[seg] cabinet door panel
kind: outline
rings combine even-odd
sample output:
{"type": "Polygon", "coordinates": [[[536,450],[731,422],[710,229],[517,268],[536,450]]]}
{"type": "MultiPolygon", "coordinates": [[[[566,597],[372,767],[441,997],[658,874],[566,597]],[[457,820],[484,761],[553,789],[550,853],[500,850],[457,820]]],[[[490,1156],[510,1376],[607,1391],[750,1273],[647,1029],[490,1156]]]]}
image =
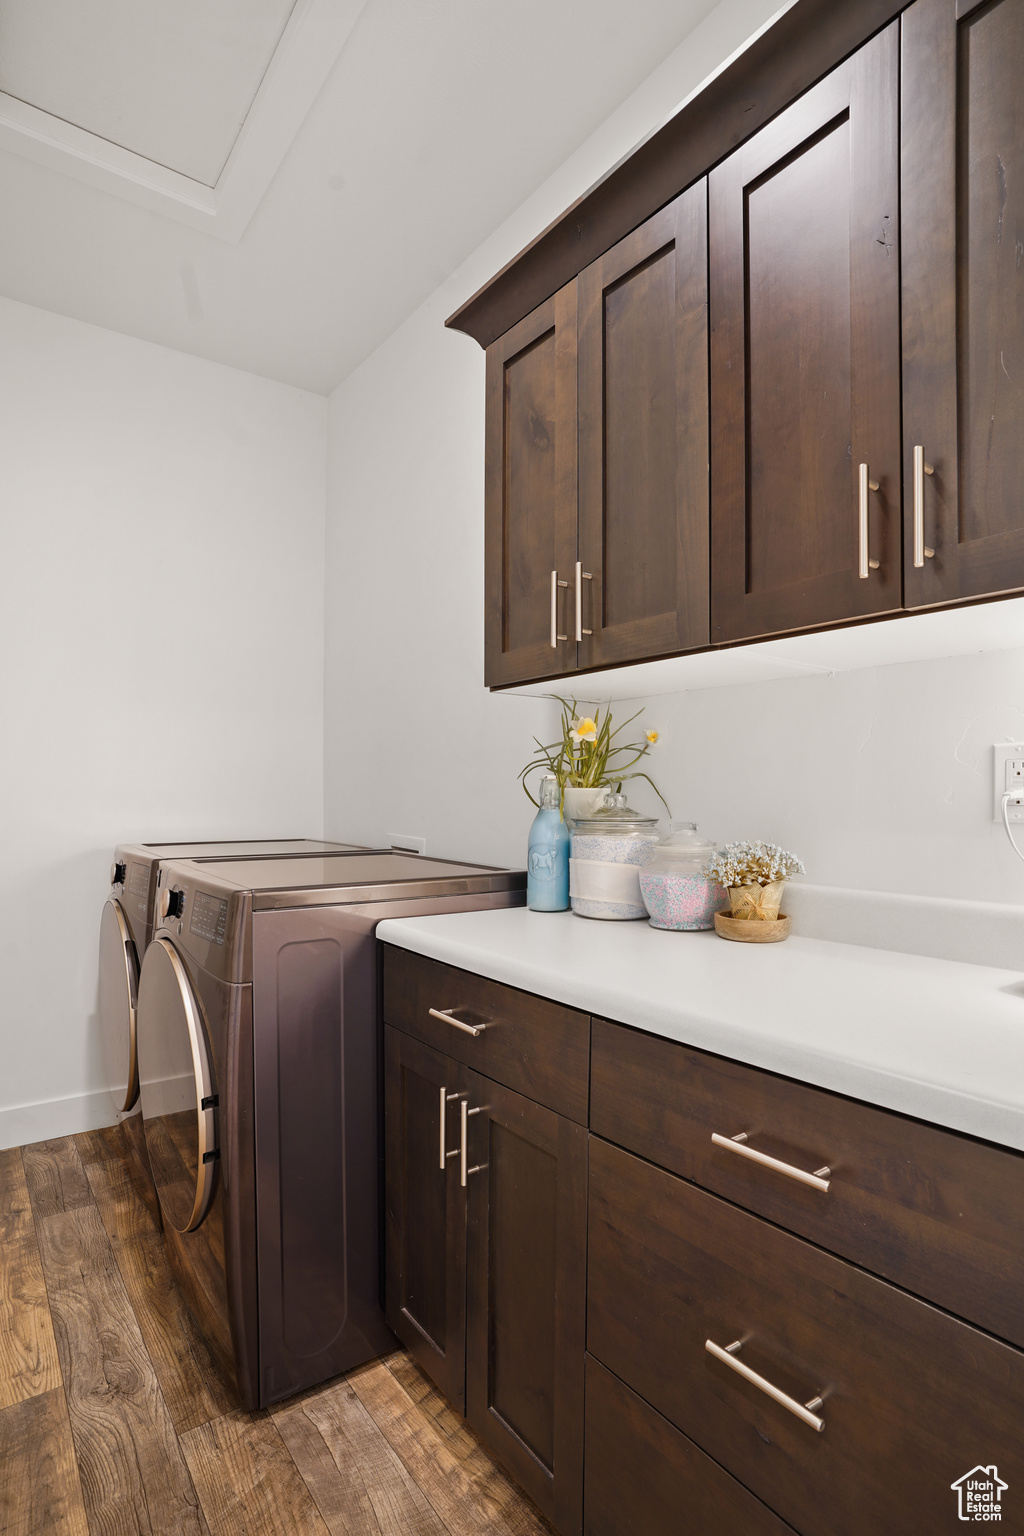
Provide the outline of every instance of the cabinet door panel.
{"type": "Polygon", "coordinates": [[[791,1530],[741,1485],[592,1357],[587,1359],[585,1536],[679,1536],[682,1530],[686,1536],[791,1536],[791,1530]],[[681,1510],[685,1510],[685,1526],[681,1526],[681,1510]]]}
{"type": "Polygon", "coordinates": [[[459,1103],[463,1069],[449,1059],[389,1027],[385,1031],[386,1206],[386,1310],[390,1326],[452,1404],[463,1412],[465,1403],[465,1200],[458,1172],[459,1103]],[[456,1152],[441,1166],[441,1092],[446,1093],[446,1148],[456,1152]]]}
{"type": "MultiPolygon", "coordinates": [[[[954,1481],[983,1462],[995,1465],[1011,1489],[1024,1478],[1024,1354],[762,1220],[592,1137],[588,1269],[588,1350],[804,1536],[862,1536],[876,1532],[939,1533],[958,1529],[954,1481]],[[821,1433],[748,1378],[744,1379],[706,1349],[708,1339],[724,1350],[739,1345],[738,1361],[787,1397],[825,1419],[821,1433]]],[[[1017,1509],[1005,1518],[1022,1524],[1017,1509]]]]}
{"type": "Polygon", "coordinates": [[[591,578],[580,587],[580,665],[608,665],[708,644],[707,186],[703,179],[584,271],[579,281],[580,562],[591,578]]]}
{"type": "Polygon", "coordinates": [[[897,134],[897,25],[890,26],[725,161],[710,175],[710,229],[712,458],[712,640],[721,642],[825,624],[896,609],[901,603],[901,535],[897,134]],[[861,576],[860,464],[879,488],[868,492],[868,558],[879,563],[861,576]]]}
{"type": "Polygon", "coordinates": [[[935,472],[922,478],[923,502],[915,567],[913,516],[908,516],[905,538],[906,602],[911,607],[1024,588],[1024,236],[1024,8],[1019,1],[919,0],[902,16],[903,87],[901,133],[903,220],[904,469],[908,511],[912,509],[915,446],[935,472]]]}
{"type": "Polygon", "coordinates": [[[487,349],[486,379],[485,558],[486,573],[485,680],[488,686],[557,675],[575,669],[577,653],[573,620],[573,587],[576,552],[577,468],[576,285],[574,280],[487,349]],[[555,645],[552,641],[551,573],[564,585],[556,587],[555,645]]]}
{"type": "Polygon", "coordinates": [[[563,1534],[580,1530],[582,1494],[587,1132],[583,1128],[475,1074],[468,1074],[469,1136],[467,1290],[467,1418],[489,1447],[563,1534]]]}

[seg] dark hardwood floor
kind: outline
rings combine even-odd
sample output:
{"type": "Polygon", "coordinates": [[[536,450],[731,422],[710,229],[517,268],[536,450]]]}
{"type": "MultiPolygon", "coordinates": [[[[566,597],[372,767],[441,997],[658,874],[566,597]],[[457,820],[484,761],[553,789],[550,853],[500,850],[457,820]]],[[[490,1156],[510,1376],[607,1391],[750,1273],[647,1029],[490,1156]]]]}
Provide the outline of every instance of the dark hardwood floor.
{"type": "Polygon", "coordinates": [[[112,1131],[100,1131],[0,1152],[0,1536],[180,1536],[472,1536],[549,1536],[549,1525],[491,1461],[478,1440],[406,1354],[400,1351],[267,1411],[250,1414],[236,1408],[177,1290],[165,1258],[160,1234],[130,1181],[112,1131]]]}

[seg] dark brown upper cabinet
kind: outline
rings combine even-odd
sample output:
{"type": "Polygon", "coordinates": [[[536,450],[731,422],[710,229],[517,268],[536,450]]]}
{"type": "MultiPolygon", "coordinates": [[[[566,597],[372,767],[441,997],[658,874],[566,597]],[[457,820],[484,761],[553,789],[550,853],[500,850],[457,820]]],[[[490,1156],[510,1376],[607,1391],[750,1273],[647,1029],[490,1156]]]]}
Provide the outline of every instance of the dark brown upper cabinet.
{"type": "Polygon", "coordinates": [[[709,177],[712,467],[712,640],[724,643],[894,611],[901,606],[900,299],[898,236],[898,24],[891,24],[716,168],[709,177]]]}
{"type": "Polygon", "coordinates": [[[902,109],[904,477],[907,501],[904,556],[906,606],[916,607],[1024,588],[1024,92],[1024,7],[1019,0],[918,0],[903,15],[902,109]]]}
{"type": "Polygon", "coordinates": [[[558,675],[576,669],[577,652],[572,604],[577,528],[577,285],[575,279],[486,350],[485,545],[485,682],[489,686],[558,675]]]}
{"type": "Polygon", "coordinates": [[[1024,591],[1024,76],[1024,0],[918,0],[902,9],[891,0],[799,0],[757,42],[450,318],[487,345],[486,680],[489,686],[572,677],[576,672],[1024,591]],[[495,341],[495,331],[546,292],[553,295],[495,341]]]}
{"type": "Polygon", "coordinates": [[[579,604],[576,616],[580,667],[604,665],[698,648],[708,644],[707,183],[703,179],[581,273],[579,280],[579,604]]]}
{"type": "Polygon", "coordinates": [[[625,239],[529,316],[487,350],[486,547],[486,682],[491,686],[570,673],[577,669],[705,647],[709,640],[708,575],[707,192],[703,179],[625,239]]]}

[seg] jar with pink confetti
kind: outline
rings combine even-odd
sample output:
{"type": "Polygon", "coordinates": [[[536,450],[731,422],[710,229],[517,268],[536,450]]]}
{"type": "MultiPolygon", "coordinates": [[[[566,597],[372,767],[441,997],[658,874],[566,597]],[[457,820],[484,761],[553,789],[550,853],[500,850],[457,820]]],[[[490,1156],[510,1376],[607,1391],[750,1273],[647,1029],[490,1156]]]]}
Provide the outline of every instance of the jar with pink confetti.
{"type": "Polygon", "coordinates": [[[640,889],[652,927],[679,931],[712,929],[715,911],[729,910],[729,892],[716,881],[703,874],[702,870],[717,846],[698,836],[696,823],[673,820],[670,824],[670,837],[655,848],[648,862],[640,871],[640,889]]]}

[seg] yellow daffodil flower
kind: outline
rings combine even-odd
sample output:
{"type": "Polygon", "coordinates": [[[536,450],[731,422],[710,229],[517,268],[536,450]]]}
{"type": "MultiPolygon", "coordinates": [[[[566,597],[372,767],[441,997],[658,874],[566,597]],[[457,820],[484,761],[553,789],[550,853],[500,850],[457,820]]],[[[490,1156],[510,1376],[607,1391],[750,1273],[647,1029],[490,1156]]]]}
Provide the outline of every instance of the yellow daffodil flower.
{"type": "Polygon", "coordinates": [[[659,739],[659,732],[656,730],[649,730],[644,733],[649,745],[653,746],[659,739]]]}
{"type": "Polygon", "coordinates": [[[570,733],[575,745],[579,746],[581,742],[594,743],[597,738],[597,725],[593,719],[588,717],[574,722],[574,728],[570,733]]]}

